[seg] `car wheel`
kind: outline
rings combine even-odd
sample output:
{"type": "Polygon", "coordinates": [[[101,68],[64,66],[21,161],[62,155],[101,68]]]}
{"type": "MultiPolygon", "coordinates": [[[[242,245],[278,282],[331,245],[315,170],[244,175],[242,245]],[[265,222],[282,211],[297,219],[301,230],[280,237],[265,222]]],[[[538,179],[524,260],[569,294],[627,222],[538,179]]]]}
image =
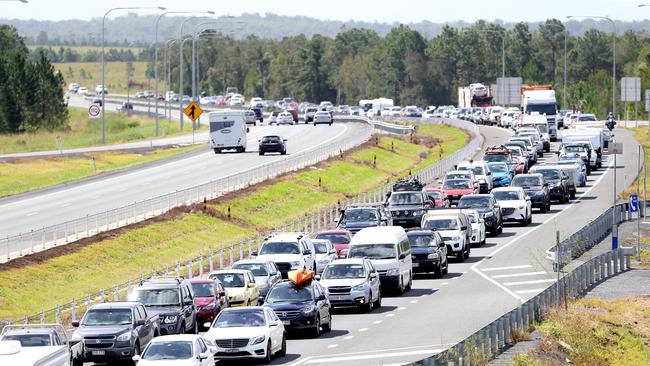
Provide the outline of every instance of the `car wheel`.
{"type": "Polygon", "coordinates": [[[259,155],[262,156],[264,155],[264,152],[260,151],[259,150],[259,155]]]}
{"type": "Polygon", "coordinates": [[[527,216],[522,220],[520,222],[520,226],[523,226],[524,227],[528,225],[528,218],[527,216]]]}
{"type": "Polygon", "coordinates": [[[466,245],[465,258],[466,259],[468,259],[470,256],[471,249],[471,245],[466,245]]]}
{"type": "Polygon", "coordinates": [[[403,279],[401,276],[400,279],[397,290],[397,295],[400,296],[404,293],[404,290],[403,279]]]}
{"type": "Polygon", "coordinates": [[[461,263],[464,262],[465,258],[464,251],[465,253],[465,250],[461,250],[461,251],[456,253],[456,257],[457,261],[461,263]]]}
{"type": "Polygon", "coordinates": [[[442,266],[442,262],[440,261],[437,268],[435,269],[433,274],[434,278],[440,278],[442,277],[442,273],[443,269],[442,266]]]}
{"type": "Polygon", "coordinates": [[[540,211],[543,213],[547,213],[549,209],[550,204],[546,203],[541,207],[540,206],[540,211]]]}
{"type": "Polygon", "coordinates": [[[80,359],[79,358],[75,358],[73,359],[72,360],[72,366],[83,366],[84,362],[80,359]]]}
{"type": "Polygon", "coordinates": [[[365,304],[363,305],[362,310],[362,311],[367,313],[372,311],[373,307],[373,303],[374,304],[372,300],[373,298],[372,292],[370,292],[369,295],[369,301],[365,304]]]}
{"type": "MultiPolygon", "coordinates": [[[[136,343],[134,348],[133,355],[133,356],[140,355],[140,347],[139,343],[136,343]]],[[[136,361],[131,361],[130,364],[135,366],[137,364],[136,361]]]]}
{"type": "Polygon", "coordinates": [[[286,341],[286,336],[287,335],[283,334],[281,345],[281,349],[277,352],[277,356],[282,357],[284,357],[286,354],[286,348],[287,350],[286,341]]]}
{"type": "Polygon", "coordinates": [[[380,291],[378,295],[377,300],[373,303],[373,307],[376,308],[381,308],[382,296],[380,291]]]}
{"type": "Polygon", "coordinates": [[[497,235],[499,235],[503,233],[503,223],[500,223],[502,224],[498,227],[497,231],[497,235]]]}
{"type": "Polygon", "coordinates": [[[266,353],[264,360],[263,358],[263,363],[265,364],[269,364],[272,360],[272,354],[271,341],[269,340],[268,344],[267,342],[266,353]]]}
{"type": "Polygon", "coordinates": [[[312,332],[313,337],[315,338],[319,337],[321,332],[320,323],[320,314],[317,314],[316,317],[315,326],[312,332]]]}
{"type": "Polygon", "coordinates": [[[570,199],[575,199],[576,195],[576,192],[574,191],[573,190],[570,194],[570,199]]]}
{"type": "Polygon", "coordinates": [[[448,274],[448,269],[449,269],[448,267],[449,263],[448,259],[445,259],[445,266],[442,273],[443,276],[448,274]]]}
{"type": "Polygon", "coordinates": [[[331,311],[328,317],[328,322],[322,326],[323,328],[323,332],[330,332],[332,329],[332,318],[331,311]]]}
{"type": "Polygon", "coordinates": [[[286,150],[283,150],[281,153],[281,155],[286,155],[286,150]]]}
{"type": "Polygon", "coordinates": [[[193,329],[192,334],[197,334],[199,333],[199,329],[198,329],[199,327],[198,320],[199,319],[195,320],[193,329]]]}
{"type": "Polygon", "coordinates": [[[409,276],[409,281],[406,286],[406,288],[405,286],[406,291],[410,291],[412,289],[412,285],[413,277],[411,272],[409,276]]]}

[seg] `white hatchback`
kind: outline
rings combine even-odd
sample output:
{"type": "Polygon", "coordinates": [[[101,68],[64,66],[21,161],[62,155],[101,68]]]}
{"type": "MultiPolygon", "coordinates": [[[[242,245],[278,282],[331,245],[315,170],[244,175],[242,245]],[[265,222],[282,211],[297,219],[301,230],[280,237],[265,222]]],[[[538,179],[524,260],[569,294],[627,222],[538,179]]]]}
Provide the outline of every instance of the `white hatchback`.
{"type": "Polygon", "coordinates": [[[509,221],[519,222],[522,226],[526,226],[532,222],[532,206],[530,197],[526,196],[525,192],[522,187],[502,187],[493,189],[491,193],[492,193],[499,204],[501,208],[503,220],[504,222],[509,221]]]}
{"type": "Polygon", "coordinates": [[[179,366],[215,366],[213,350],[212,346],[205,343],[204,339],[198,335],[168,335],[154,338],[149,343],[140,355],[133,356],[133,361],[136,361],[138,366],[172,365],[179,366]]]}
{"type": "Polygon", "coordinates": [[[294,120],[292,115],[288,112],[281,112],[277,117],[276,122],[278,125],[283,124],[288,124],[292,125],[294,124],[294,120]]]}

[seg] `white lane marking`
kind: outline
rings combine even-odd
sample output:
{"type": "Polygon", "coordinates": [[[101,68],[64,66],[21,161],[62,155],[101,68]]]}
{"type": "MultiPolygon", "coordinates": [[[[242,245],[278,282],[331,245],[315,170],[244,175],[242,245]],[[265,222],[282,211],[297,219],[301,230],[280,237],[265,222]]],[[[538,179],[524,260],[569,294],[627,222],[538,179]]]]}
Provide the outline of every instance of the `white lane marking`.
{"type": "Polygon", "coordinates": [[[350,335],[348,336],[346,336],[345,335],[344,340],[349,340],[354,338],[354,336],[350,335]]]}
{"type": "Polygon", "coordinates": [[[372,323],[374,324],[379,324],[383,322],[382,320],[377,320],[372,323]]]}
{"type": "Polygon", "coordinates": [[[541,271],[537,272],[531,272],[517,273],[501,275],[495,275],[490,277],[494,279],[499,278],[506,278],[517,277],[536,276],[541,275],[545,275],[548,273],[545,271],[541,271]]]}
{"type": "Polygon", "coordinates": [[[504,283],[503,285],[508,286],[512,286],[525,285],[532,284],[549,283],[554,282],[557,280],[555,279],[544,279],[542,280],[524,281],[514,282],[504,283]]]}
{"type": "Polygon", "coordinates": [[[451,280],[458,280],[456,279],[460,278],[460,276],[456,277],[451,278],[451,280]]]}
{"type": "Polygon", "coordinates": [[[362,328],[357,331],[361,332],[364,332],[368,330],[368,328],[362,328]]]}
{"type": "Polygon", "coordinates": [[[31,212],[25,215],[28,217],[38,215],[39,212],[37,211],[33,211],[35,212],[31,212]]]}
{"type": "MultiPolygon", "coordinates": [[[[508,247],[534,232],[545,225],[547,223],[553,220],[558,216],[577,203],[580,202],[583,197],[589,193],[596,187],[597,187],[602,180],[611,170],[607,169],[594,183],[590,188],[577,197],[573,202],[563,209],[556,213],[534,228],[520,235],[511,241],[496,249],[482,259],[471,266],[470,269],[491,283],[500,288],[513,297],[523,303],[525,302],[524,299],[506,287],[482,272],[478,267],[481,264],[487,259],[492,257],[508,247]]],[[[614,159],[609,159],[608,169],[613,165],[614,159]]]]}
{"type": "Polygon", "coordinates": [[[442,282],[441,285],[447,285],[450,283],[446,282],[442,282]]]}
{"type": "Polygon", "coordinates": [[[61,203],[60,207],[67,207],[71,205],[71,203],[69,202],[67,202],[62,204],[61,203]]]}
{"type": "Polygon", "coordinates": [[[515,291],[515,293],[520,294],[537,293],[544,291],[546,289],[533,289],[529,290],[523,290],[515,291]]]}
{"type": "Polygon", "coordinates": [[[382,353],[366,355],[350,356],[337,357],[314,359],[308,360],[305,364],[329,363],[346,361],[363,360],[373,359],[380,358],[386,358],[406,356],[419,355],[430,355],[438,353],[443,351],[445,349],[429,349],[425,350],[421,350],[400,352],[382,353]]]}
{"type": "Polygon", "coordinates": [[[408,308],[404,307],[399,307],[398,310],[405,310],[408,308]]]}
{"type": "Polygon", "coordinates": [[[91,199],[94,200],[101,198],[100,197],[100,195],[94,195],[96,196],[92,196],[91,199]]]}
{"type": "Polygon", "coordinates": [[[396,315],[393,313],[388,313],[390,314],[386,314],[385,317],[393,317],[396,315]]]}
{"type": "Polygon", "coordinates": [[[327,348],[335,348],[339,345],[337,344],[332,344],[327,346],[329,347],[327,348]]]}
{"type": "Polygon", "coordinates": [[[515,266],[502,267],[498,267],[486,268],[480,270],[484,272],[494,271],[498,271],[514,269],[519,269],[532,268],[532,265],[517,265],[515,266]]]}
{"type": "Polygon", "coordinates": [[[418,303],[418,300],[411,300],[410,302],[411,304],[415,304],[418,303]]]}

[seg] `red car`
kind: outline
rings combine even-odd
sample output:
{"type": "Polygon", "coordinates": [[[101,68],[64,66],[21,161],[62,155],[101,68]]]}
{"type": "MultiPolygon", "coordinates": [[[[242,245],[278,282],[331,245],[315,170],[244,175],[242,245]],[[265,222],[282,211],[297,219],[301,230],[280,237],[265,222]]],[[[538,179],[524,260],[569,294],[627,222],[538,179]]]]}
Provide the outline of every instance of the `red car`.
{"type": "Polygon", "coordinates": [[[434,201],[435,207],[440,208],[444,208],[449,207],[450,203],[448,198],[444,191],[440,188],[427,187],[423,189],[425,193],[426,193],[430,200],[434,201]]]}
{"type": "Polygon", "coordinates": [[[296,122],[296,125],[299,121],[299,113],[297,109],[295,108],[287,108],[286,111],[287,112],[291,114],[293,118],[295,124],[296,122]]]}
{"type": "Polygon", "coordinates": [[[220,281],[211,279],[192,279],[191,282],[193,292],[195,297],[194,300],[197,311],[198,324],[202,328],[204,323],[213,321],[219,312],[229,306],[228,301],[228,296],[223,286],[220,281]]]}
{"type": "Polygon", "coordinates": [[[337,258],[346,258],[347,256],[349,244],[352,236],[348,230],[340,229],[336,229],[332,230],[319,232],[315,239],[325,239],[330,240],[334,247],[337,252],[337,258]]]}
{"type": "Polygon", "coordinates": [[[448,179],[443,182],[442,190],[448,198],[450,205],[457,205],[459,200],[463,195],[470,194],[475,194],[479,193],[478,184],[473,183],[470,179],[448,179]]]}

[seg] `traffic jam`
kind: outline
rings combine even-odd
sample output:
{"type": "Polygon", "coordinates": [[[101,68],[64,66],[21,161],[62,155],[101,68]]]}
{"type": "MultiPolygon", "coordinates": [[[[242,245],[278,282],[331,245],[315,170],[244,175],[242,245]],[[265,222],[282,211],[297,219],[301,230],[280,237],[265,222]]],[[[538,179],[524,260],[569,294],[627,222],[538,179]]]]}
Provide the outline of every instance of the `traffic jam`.
{"type": "Polygon", "coordinates": [[[413,176],[396,181],[382,204],[350,206],[341,210],[334,226],[311,237],[307,233],[277,232],[269,235],[251,258],[232,263],[229,268],[215,271],[202,278],[153,278],[144,280],[127,295],[127,301],[102,303],[89,307],[81,319],[71,323],[74,328],[69,340],[63,328],[31,325],[4,327],[0,340],[20,340],[23,345],[55,346],[69,344],[72,365],[82,365],[88,362],[126,361],[138,365],[163,365],[173,361],[175,365],[212,365],[221,360],[252,359],[267,363],[287,355],[287,339],[315,337],[331,331],[339,308],[355,309],[362,314],[381,308],[384,296],[398,297],[411,289],[419,274],[444,279],[452,262],[461,263],[470,258],[472,249],[485,245],[487,238],[500,236],[507,225],[528,226],[537,212],[546,213],[554,205],[567,203],[574,199],[578,188],[587,186],[588,175],[602,167],[607,131],[602,124],[577,122],[557,136],[558,143],[552,146],[547,123],[531,116],[523,116],[514,127],[511,136],[501,144],[485,148],[480,159],[461,162],[433,184],[425,185],[413,176]]]}

